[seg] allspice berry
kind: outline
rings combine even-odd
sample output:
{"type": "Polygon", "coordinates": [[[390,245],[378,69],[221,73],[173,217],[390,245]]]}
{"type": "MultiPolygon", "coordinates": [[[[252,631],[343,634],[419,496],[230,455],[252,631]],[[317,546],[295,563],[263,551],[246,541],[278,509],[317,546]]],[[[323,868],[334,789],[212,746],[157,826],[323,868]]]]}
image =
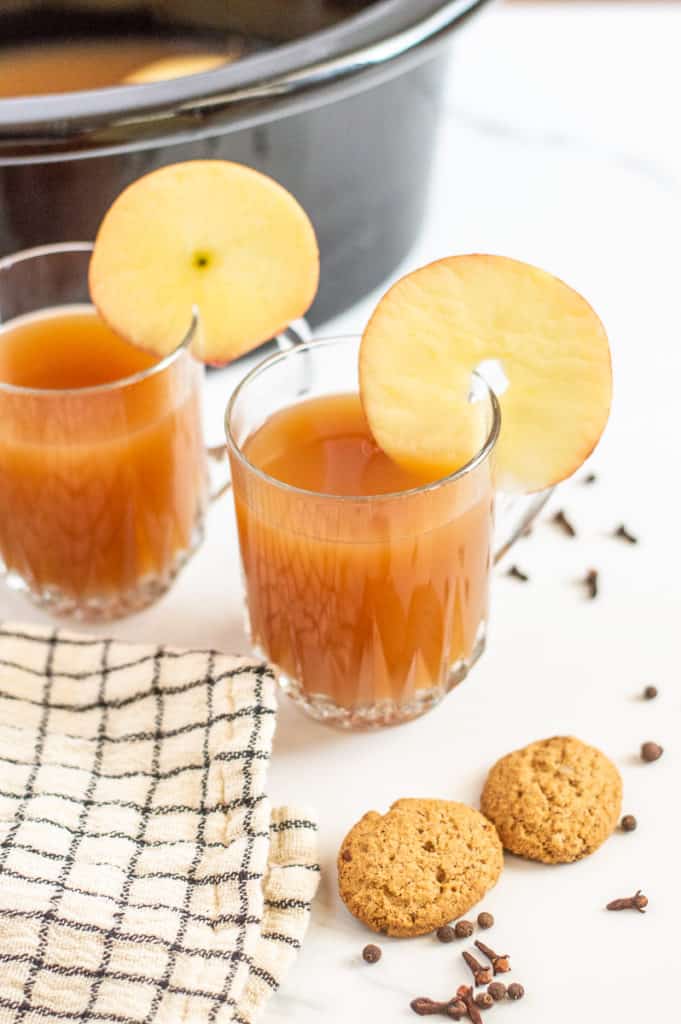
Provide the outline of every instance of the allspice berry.
{"type": "Polygon", "coordinates": [[[655,686],[649,685],[644,688],[643,695],[644,699],[649,700],[655,699],[658,695],[658,690],[655,686]]]}
{"type": "Polygon", "coordinates": [[[374,944],[367,944],[362,951],[362,956],[365,962],[369,964],[375,964],[381,959],[382,951],[380,947],[374,944]]]}
{"type": "Polygon", "coordinates": [[[455,929],[450,925],[444,925],[437,929],[436,936],[439,941],[443,943],[450,943],[456,938],[455,929]]]}
{"type": "Polygon", "coordinates": [[[658,744],[652,741],[648,741],[642,744],[640,753],[641,759],[645,762],[653,762],[657,760],[662,756],[663,748],[658,744]]]}
{"type": "Polygon", "coordinates": [[[509,999],[516,1001],[522,998],[525,995],[524,988],[520,983],[514,982],[508,986],[507,993],[509,999]]]}
{"type": "Polygon", "coordinates": [[[488,986],[487,991],[490,996],[494,1002],[503,1001],[506,997],[507,991],[506,985],[501,982],[495,981],[488,986]]]}
{"type": "Polygon", "coordinates": [[[481,1009],[488,1009],[495,1003],[493,998],[487,991],[476,995],[474,1002],[481,1009]]]}
{"type": "Polygon", "coordinates": [[[477,922],[480,928],[485,929],[491,928],[494,924],[494,918],[492,914],[487,912],[481,912],[477,918],[477,922]]]}
{"type": "Polygon", "coordinates": [[[621,820],[620,825],[623,832],[630,832],[634,831],[637,827],[637,819],[632,815],[624,815],[621,820]]]}
{"type": "Polygon", "coordinates": [[[454,931],[457,938],[468,938],[473,934],[474,928],[473,924],[470,921],[462,920],[457,922],[454,928],[454,931]]]}

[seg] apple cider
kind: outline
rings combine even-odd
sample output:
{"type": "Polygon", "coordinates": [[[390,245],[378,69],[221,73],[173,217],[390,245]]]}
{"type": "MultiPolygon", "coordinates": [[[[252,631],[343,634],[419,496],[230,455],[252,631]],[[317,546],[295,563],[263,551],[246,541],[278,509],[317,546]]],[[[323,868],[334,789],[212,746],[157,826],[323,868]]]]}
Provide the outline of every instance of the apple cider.
{"type": "Polygon", "coordinates": [[[344,724],[381,724],[414,716],[436,701],[463,675],[478,653],[487,610],[493,492],[489,459],[457,478],[431,483],[396,465],[375,445],[357,393],[311,397],[275,411],[240,444],[243,459],[232,457],[234,493],[253,643],[277,666],[283,686],[314,715],[344,724]]]}
{"type": "Polygon", "coordinates": [[[123,341],[100,319],[92,307],[74,305],[49,309],[12,319],[0,328],[0,556],[9,579],[28,588],[37,600],[57,611],[75,612],[85,618],[117,614],[142,606],[164,589],[198,538],[205,501],[206,473],[199,412],[199,369],[185,350],[162,362],[123,341]]]}

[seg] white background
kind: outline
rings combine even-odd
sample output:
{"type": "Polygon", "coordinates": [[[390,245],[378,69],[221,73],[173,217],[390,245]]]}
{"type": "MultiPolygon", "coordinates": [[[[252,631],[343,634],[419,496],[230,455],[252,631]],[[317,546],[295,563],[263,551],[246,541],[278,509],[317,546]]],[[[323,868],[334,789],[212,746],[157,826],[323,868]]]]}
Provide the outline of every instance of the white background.
{"type": "MultiPolygon", "coordinates": [[[[592,463],[600,481],[592,488],[570,481],[556,497],[580,530],[571,542],[546,522],[510,556],[532,575],[527,586],[506,578],[501,570],[495,583],[490,647],[471,677],[432,714],[410,725],[378,734],[347,736],[309,722],[285,702],[282,706],[271,773],[272,797],[314,805],[320,819],[323,879],[304,951],[266,1018],[268,1022],[416,1021],[407,1004],[416,994],[446,999],[466,977],[459,945],[442,946],[433,939],[382,940],[383,960],[369,968],[358,957],[370,935],[348,915],[337,898],[334,861],[340,839],[359,816],[404,796],[435,796],[477,803],[486,770],[502,754],[533,739],[569,732],[599,746],[615,760],[625,780],[624,810],[640,819],[637,833],[613,836],[597,854],[575,866],[545,867],[509,857],[500,883],[484,902],[499,923],[485,938],[512,957],[514,974],[528,990],[524,1003],[493,1008],[494,1020],[513,1018],[531,1024],[679,1019],[677,950],[681,948],[680,823],[681,462],[678,393],[681,364],[680,150],[679,129],[681,8],[668,4],[566,4],[497,6],[469,28],[454,52],[427,216],[420,241],[402,270],[455,251],[497,251],[547,267],[582,291],[601,314],[613,342],[616,399],[608,432],[592,463]],[[650,898],[649,914],[607,914],[603,904],[642,887],[650,898]],[[600,599],[588,603],[576,581],[590,565],[601,570],[600,599]],[[644,766],[636,754],[646,738],[666,746],[662,761],[644,766]],[[622,519],[642,538],[637,548],[609,538],[610,532],[622,519]],[[637,697],[647,682],[659,686],[659,700],[646,704],[637,697]]],[[[111,628],[121,638],[246,649],[239,593],[238,557],[231,508],[226,500],[211,509],[208,541],[167,598],[154,609],[111,628]]],[[[230,385],[219,373],[207,385],[207,414],[216,433],[230,385]]],[[[0,594],[0,616],[43,621],[21,597],[0,594]]],[[[341,317],[325,333],[362,329],[372,300],[341,317]]]]}

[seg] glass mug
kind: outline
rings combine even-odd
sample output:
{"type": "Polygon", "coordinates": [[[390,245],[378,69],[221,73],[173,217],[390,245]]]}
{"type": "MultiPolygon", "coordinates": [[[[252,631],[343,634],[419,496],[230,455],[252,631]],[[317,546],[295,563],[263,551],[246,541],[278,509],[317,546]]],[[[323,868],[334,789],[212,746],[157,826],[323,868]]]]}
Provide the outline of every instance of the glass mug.
{"type": "MultiPolygon", "coordinates": [[[[103,347],[100,361],[115,360],[118,368],[131,365],[133,370],[104,383],[60,387],[65,357],[62,345],[75,344],[79,316],[91,314],[87,282],[91,246],[82,242],[31,249],[0,260],[0,561],[8,585],[25,591],[47,611],[91,621],[107,620],[144,608],[163,594],[202,539],[207,498],[208,465],[202,437],[200,399],[203,368],[188,352],[196,321],[180,346],[170,355],[158,361],[122,342],[110,349],[103,347]],[[13,332],[28,327],[41,332],[32,348],[12,347],[13,332]],[[33,380],[37,373],[41,386],[25,386],[12,380],[33,380]],[[65,324],[60,338],[58,324],[65,324]]],[[[77,367],[79,356],[71,349],[70,361],[77,367]]],[[[83,342],[83,358],[90,358],[83,342]]]]}
{"type": "Polygon", "coordinates": [[[341,497],[299,489],[277,480],[248,461],[243,449],[250,436],[275,413],[303,399],[357,391],[358,338],[340,338],[308,342],[268,358],[247,375],[233,393],[226,412],[226,430],[251,638],[256,651],[273,664],[282,688],[312,717],[346,728],[387,725],[413,719],[439,702],[465,676],[484,650],[491,566],[527,528],[548,498],[548,493],[514,501],[507,539],[493,555],[494,483],[494,450],[500,428],[500,409],[495,395],[482,378],[475,374],[470,399],[484,403],[486,440],[467,465],[444,479],[398,493],[359,497],[341,497]]]}

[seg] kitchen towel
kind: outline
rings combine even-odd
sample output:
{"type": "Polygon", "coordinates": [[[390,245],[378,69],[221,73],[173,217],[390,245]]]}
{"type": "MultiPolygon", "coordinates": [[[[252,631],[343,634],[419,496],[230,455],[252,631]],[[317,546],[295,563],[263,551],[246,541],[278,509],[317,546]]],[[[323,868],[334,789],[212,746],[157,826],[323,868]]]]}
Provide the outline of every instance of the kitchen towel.
{"type": "Polygon", "coordinates": [[[320,874],[316,856],[316,825],[309,815],[290,807],[271,809],[265,788],[276,715],[274,680],[269,667],[253,660],[218,653],[126,644],[37,627],[0,625],[0,1024],[92,1021],[104,1024],[252,1024],[300,948],[320,874]]]}

